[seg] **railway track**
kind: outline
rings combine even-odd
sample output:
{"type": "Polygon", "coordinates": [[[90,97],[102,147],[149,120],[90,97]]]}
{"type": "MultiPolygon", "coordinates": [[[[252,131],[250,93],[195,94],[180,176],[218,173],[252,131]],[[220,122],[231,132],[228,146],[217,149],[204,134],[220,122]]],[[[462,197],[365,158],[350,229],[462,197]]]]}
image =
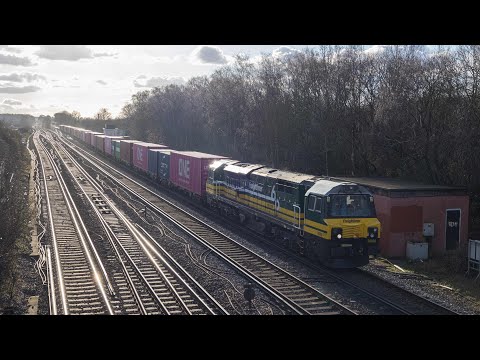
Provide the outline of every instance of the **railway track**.
{"type": "Polygon", "coordinates": [[[95,213],[103,228],[114,251],[107,257],[112,271],[118,298],[115,302],[118,308],[122,307],[126,313],[155,314],[227,314],[226,310],[214,299],[161,248],[152,245],[153,240],[145,230],[130,221],[114,203],[104,194],[101,185],[86,172],[76,160],[61,147],[53,145],[55,151],[72,177],[95,213]]]}
{"type": "Polygon", "coordinates": [[[53,303],[51,307],[52,314],[114,314],[111,306],[100,274],[94,261],[92,252],[87,245],[82,226],[82,221],[72,200],[54,159],[36,134],[34,138],[35,145],[39,154],[39,161],[43,176],[44,189],[46,197],[49,221],[49,233],[52,241],[53,251],[50,279],[52,280],[51,286],[53,303]]]}
{"type": "Polygon", "coordinates": [[[279,301],[287,306],[291,313],[315,315],[328,314],[355,314],[352,310],[329,297],[288,272],[280,268],[266,259],[256,254],[237,242],[169,201],[126,174],[118,170],[79,147],[68,143],[62,139],[62,143],[72,152],[91,164],[98,172],[141,201],[149,211],[153,211],[168,220],[191,237],[213,251],[221,258],[239,271],[245,276],[279,301]]]}

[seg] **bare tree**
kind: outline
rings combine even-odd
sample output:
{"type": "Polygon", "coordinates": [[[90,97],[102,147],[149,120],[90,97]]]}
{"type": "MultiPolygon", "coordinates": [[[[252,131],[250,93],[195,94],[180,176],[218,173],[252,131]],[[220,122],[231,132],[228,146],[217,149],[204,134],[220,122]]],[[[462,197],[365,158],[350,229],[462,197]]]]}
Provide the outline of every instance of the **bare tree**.
{"type": "Polygon", "coordinates": [[[112,118],[112,116],[110,112],[105,108],[101,108],[95,115],[95,119],[98,120],[104,121],[111,120],[112,118]]]}

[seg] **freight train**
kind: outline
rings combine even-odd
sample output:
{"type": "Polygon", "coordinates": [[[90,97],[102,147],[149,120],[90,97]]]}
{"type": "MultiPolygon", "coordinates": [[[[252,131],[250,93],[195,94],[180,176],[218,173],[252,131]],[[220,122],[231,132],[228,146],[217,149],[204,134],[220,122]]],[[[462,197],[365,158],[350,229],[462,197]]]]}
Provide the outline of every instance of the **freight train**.
{"type": "Polygon", "coordinates": [[[248,224],[293,250],[333,268],[349,268],[362,266],[369,262],[369,255],[377,255],[381,229],[380,223],[376,216],[373,195],[365,188],[357,184],[331,178],[285,171],[258,164],[246,163],[221,156],[192,151],[176,151],[164,145],[131,140],[127,137],[113,137],[66,125],[59,125],[61,133],[77,138],[107,156],[132,167],[135,171],[149,176],[159,183],[173,187],[198,199],[207,206],[216,209],[224,215],[236,218],[242,224],[248,224]]]}

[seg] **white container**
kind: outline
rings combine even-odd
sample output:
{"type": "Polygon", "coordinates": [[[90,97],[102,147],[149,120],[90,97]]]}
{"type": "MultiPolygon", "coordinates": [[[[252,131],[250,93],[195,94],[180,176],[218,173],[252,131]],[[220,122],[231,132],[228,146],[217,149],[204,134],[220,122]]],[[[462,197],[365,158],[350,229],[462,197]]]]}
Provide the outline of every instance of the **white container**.
{"type": "Polygon", "coordinates": [[[423,259],[428,259],[428,243],[426,242],[412,242],[408,241],[407,243],[406,254],[407,259],[413,260],[420,259],[425,260],[423,259]]]}

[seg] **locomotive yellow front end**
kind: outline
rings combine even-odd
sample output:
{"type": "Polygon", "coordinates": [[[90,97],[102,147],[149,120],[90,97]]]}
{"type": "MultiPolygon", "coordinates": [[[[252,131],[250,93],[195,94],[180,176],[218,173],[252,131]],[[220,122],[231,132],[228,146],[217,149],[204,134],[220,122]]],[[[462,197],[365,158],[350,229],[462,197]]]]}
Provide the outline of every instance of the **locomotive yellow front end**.
{"type": "Polygon", "coordinates": [[[375,208],[372,194],[362,187],[355,184],[328,180],[319,180],[306,192],[304,233],[311,253],[327,266],[335,268],[348,268],[361,266],[369,263],[369,255],[377,253],[381,229],[380,223],[376,216],[375,208]]]}

